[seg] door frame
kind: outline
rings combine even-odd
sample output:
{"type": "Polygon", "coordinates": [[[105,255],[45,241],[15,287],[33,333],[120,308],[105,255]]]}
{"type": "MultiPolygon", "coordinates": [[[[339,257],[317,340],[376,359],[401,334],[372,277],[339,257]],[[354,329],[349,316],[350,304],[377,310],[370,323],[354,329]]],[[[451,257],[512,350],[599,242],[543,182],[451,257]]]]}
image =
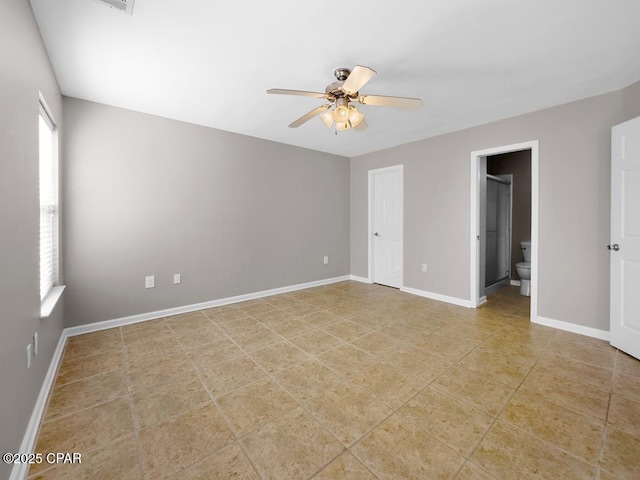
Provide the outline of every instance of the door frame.
{"type": "Polygon", "coordinates": [[[368,224],[367,228],[368,242],[368,283],[374,283],[375,262],[375,258],[373,242],[373,230],[375,210],[375,197],[374,178],[376,174],[392,172],[393,171],[399,171],[401,179],[402,214],[401,243],[401,250],[400,254],[401,260],[401,284],[398,288],[402,289],[404,285],[404,172],[403,164],[371,170],[368,171],[368,224]]]}
{"type": "Polygon", "coordinates": [[[480,181],[480,162],[483,157],[525,150],[531,151],[531,279],[530,321],[537,321],[538,301],[538,242],[539,220],[539,140],[533,140],[520,143],[495,147],[471,152],[470,157],[471,174],[470,179],[470,303],[472,308],[476,308],[487,300],[485,296],[481,297],[479,289],[480,255],[480,181]]]}

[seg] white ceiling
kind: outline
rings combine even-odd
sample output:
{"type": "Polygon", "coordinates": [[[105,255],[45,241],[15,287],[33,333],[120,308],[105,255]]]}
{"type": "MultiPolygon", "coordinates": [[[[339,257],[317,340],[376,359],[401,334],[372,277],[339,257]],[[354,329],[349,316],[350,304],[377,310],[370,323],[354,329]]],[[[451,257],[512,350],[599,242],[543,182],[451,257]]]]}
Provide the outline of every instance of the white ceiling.
{"type": "Polygon", "coordinates": [[[136,0],[132,17],[95,0],[30,0],[61,89],[65,95],[349,157],[615,90],[640,80],[640,1],[636,0],[304,0],[253,0],[231,1],[197,0],[136,0]],[[424,107],[417,112],[362,105],[369,128],[361,132],[333,133],[316,118],[294,130],[286,125],[324,102],[318,99],[265,94],[266,89],[279,88],[321,91],[334,80],[333,72],[336,67],[352,67],[357,64],[368,66],[379,72],[360,93],[422,98],[424,107]]]}

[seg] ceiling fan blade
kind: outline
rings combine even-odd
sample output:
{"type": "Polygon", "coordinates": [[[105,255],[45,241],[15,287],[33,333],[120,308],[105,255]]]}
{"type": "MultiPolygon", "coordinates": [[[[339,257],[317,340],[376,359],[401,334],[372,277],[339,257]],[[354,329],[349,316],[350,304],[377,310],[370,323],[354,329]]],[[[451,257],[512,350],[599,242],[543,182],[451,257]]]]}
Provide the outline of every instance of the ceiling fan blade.
{"type": "Polygon", "coordinates": [[[359,91],[363,86],[375,76],[377,72],[367,67],[357,65],[349,75],[342,86],[342,90],[349,95],[353,95],[359,91]]]}
{"type": "Polygon", "coordinates": [[[290,124],[288,128],[296,128],[302,125],[311,119],[321,114],[332,106],[332,104],[329,104],[320,106],[309,112],[290,124]]]}
{"type": "Polygon", "coordinates": [[[358,98],[358,102],[365,105],[410,109],[416,109],[422,107],[422,101],[416,98],[370,95],[362,95],[358,98]]]}
{"type": "Polygon", "coordinates": [[[293,95],[298,96],[304,96],[318,98],[323,99],[327,99],[328,97],[326,93],[305,91],[284,89],[271,89],[267,90],[268,95],[269,94],[293,95]]]}

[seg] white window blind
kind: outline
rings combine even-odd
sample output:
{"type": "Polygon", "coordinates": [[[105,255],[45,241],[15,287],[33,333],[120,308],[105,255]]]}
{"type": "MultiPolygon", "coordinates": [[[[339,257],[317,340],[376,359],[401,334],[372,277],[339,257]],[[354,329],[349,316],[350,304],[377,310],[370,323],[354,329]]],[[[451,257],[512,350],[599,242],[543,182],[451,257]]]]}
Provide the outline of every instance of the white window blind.
{"type": "Polygon", "coordinates": [[[41,102],[39,114],[39,189],[40,211],[40,297],[42,301],[58,280],[58,214],[57,161],[57,134],[55,124],[45,108],[41,102]]]}

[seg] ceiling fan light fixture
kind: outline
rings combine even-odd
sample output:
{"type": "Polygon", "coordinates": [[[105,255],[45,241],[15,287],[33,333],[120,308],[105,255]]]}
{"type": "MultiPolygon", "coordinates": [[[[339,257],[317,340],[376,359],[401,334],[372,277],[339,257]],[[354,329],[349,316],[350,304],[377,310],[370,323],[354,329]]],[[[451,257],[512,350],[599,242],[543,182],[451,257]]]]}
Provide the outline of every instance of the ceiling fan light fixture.
{"type": "Polygon", "coordinates": [[[329,110],[326,111],[326,112],[321,115],[319,117],[324,124],[327,128],[331,128],[333,124],[334,120],[333,115],[333,111],[329,110]]]}
{"type": "Polygon", "coordinates": [[[339,131],[345,131],[349,129],[350,127],[349,123],[347,122],[343,122],[345,123],[336,123],[335,126],[336,130],[339,131]]]}
{"type": "Polygon", "coordinates": [[[335,103],[336,107],[333,112],[333,118],[336,123],[346,123],[349,119],[348,100],[342,96],[341,98],[337,98],[335,103]]]}
{"type": "Polygon", "coordinates": [[[364,117],[362,113],[358,111],[356,107],[353,106],[349,106],[348,111],[349,109],[349,122],[351,126],[352,127],[356,127],[363,121],[364,117]]]}
{"type": "Polygon", "coordinates": [[[349,112],[347,108],[346,107],[341,105],[341,106],[336,107],[336,108],[333,112],[333,118],[336,123],[345,123],[349,118],[349,112]]]}

